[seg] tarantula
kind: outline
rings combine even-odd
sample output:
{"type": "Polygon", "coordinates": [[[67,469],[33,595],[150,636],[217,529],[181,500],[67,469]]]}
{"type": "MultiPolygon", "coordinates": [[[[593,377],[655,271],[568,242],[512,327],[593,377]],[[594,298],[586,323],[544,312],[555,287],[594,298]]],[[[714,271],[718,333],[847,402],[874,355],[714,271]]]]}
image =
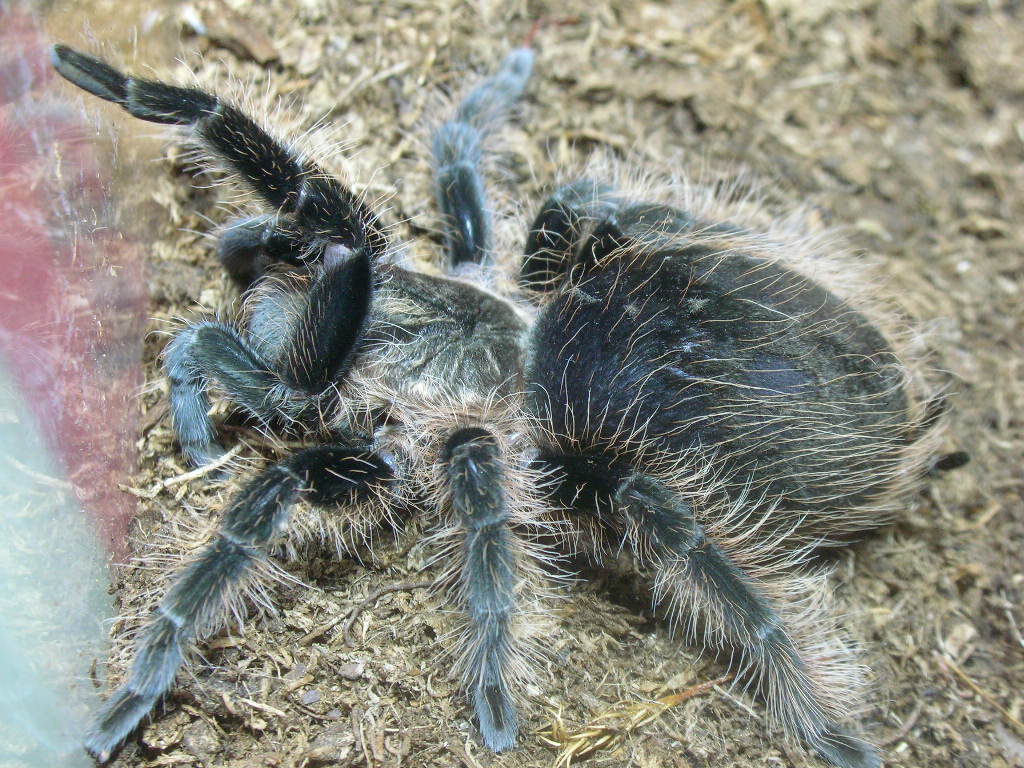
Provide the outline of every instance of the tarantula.
{"type": "Polygon", "coordinates": [[[736,678],[762,694],[773,719],[836,766],[879,766],[876,749],[849,729],[851,660],[826,611],[823,573],[799,568],[815,548],[840,544],[890,518],[900,498],[924,473],[940,400],[927,397],[882,312],[866,308],[806,275],[831,259],[723,218],[712,208],[691,211],[633,196],[605,183],[583,179],[561,187],[546,201],[528,231],[519,272],[507,289],[494,275],[501,263],[480,169],[484,142],[527,85],[535,55],[528,47],[511,52],[496,74],[475,87],[433,136],[436,198],[442,215],[447,276],[432,276],[404,268],[381,220],[359,196],[227,102],[204,91],[131,77],[94,58],[58,44],[52,54],[57,71],[74,84],[143,120],[185,126],[204,151],[260,197],[272,212],[231,222],[218,241],[219,260],[248,294],[245,323],[198,322],[178,332],[164,353],[173,425],[184,453],[198,465],[224,454],[208,411],[211,384],[267,428],[323,442],[259,472],[229,503],[215,539],[177,577],[138,641],[131,675],[104,705],[85,747],[103,762],[171,687],[192,641],[215,628],[235,595],[258,575],[271,547],[288,528],[291,507],[300,500],[322,509],[347,540],[394,519],[395,509],[415,509],[446,539],[454,596],[465,622],[457,657],[484,743],[497,752],[516,743],[518,679],[527,670],[538,597],[553,574],[537,560],[624,550],[653,575],[653,599],[696,643],[733,652],[736,678]]]}

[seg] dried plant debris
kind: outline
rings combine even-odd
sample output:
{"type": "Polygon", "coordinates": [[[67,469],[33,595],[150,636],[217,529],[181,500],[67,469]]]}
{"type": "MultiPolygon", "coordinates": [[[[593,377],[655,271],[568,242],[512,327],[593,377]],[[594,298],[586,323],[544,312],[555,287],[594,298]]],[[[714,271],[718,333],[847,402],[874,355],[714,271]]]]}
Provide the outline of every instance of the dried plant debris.
{"type": "MultiPolygon", "coordinates": [[[[1018,543],[1024,539],[1024,318],[1024,111],[1013,67],[1024,33],[1024,12],[1011,2],[801,2],[589,3],[531,4],[404,2],[356,5],[325,0],[172,4],[96,1],[64,3],[50,24],[69,43],[82,28],[123,30],[103,35],[119,63],[185,61],[152,74],[173,80],[238,93],[228,74],[269,102],[286,102],[300,133],[325,118],[342,144],[343,170],[360,192],[385,204],[417,264],[427,264],[438,244],[424,143],[427,127],[453,96],[534,31],[537,71],[491,176],[500,194],[538,198],[595,150],[669,169],[735,168],[738,176],[759,178],[762,205],[782,211],[804,205],[826,227],[841,227],[866,259],[876,262],[903,312],[929,325],[933,365],[947,375],[951,424],[944,450],[969,452],[970,464],[938,477],[898,515],[898,523],[833,557],[835,596],[877,689],[863,717],[889,765],[1021,766],[1024,582],[1018,543]]],[[[454,625],[425,589],[385,592],[392,585],[416,586],[435,577],[414,525],[353,559],[313,546],[283,568],[264,605],[256,604],[203,647],[201,660],[112,765],[299,766],[551,766],[559,758],[537,735],[498,757],[482,749],[459,683],[439,662],[437,647],[454,625]]],[[[144,412],[140,468],[122,484],[140,499],[130,545],[141,558],[118,571],[117,598],[123,618],[111,629],[121,651],[165,585],[168,571],[193,555],[237,485],[189,475],[171,434],[157,355],[180,319],[229,310],[235,297],[208,239],[232,202],[179,177],[194,173],[173,139],[140,138],[125,124],[118,144],[122,169],[134,169],[164,149],[165,160],[122,180],[123,222],[148,245],[153,325],[142,346],[150,383],[138,401],[144,412]]],[[[587,723],[619,701],[651,701],[664,679],[714,680],[726,669],[675,640],[621,575],[589,574],[551,616],[550,662],[525,714],[524,735],[549,729],[552,708],[568,722],[587,723]]],[[[599,766],[739,766],[820,763],[765,736],[764,708],[757,700],[723,688],[633,728],[617,723],[615,749],[594,751],[583,764],[599,766]]],[[[233,459],[243,474],[287,451],[244,422],[227,421],[243,447],[233,459]]],[[[125,672],[116,654],[107,674],[116,682],[125,672]]]]}
{"type": "Polygon", "coordinates": [[[559,711],[555,715],[549,729],[541,734],[542,741],[559,751],[552,768],[569,768],[573,763],[591,757],[598,752],[618,750],[629,736],[639,729],[653,722],[667,710],[695,696],[699,696],[728,681],[731,677],[727,676],[696,685],[677,693],[664,695],[651,701],[621,702],[594,717],[583,726],[573,729],[566,726],[559,711]]]}

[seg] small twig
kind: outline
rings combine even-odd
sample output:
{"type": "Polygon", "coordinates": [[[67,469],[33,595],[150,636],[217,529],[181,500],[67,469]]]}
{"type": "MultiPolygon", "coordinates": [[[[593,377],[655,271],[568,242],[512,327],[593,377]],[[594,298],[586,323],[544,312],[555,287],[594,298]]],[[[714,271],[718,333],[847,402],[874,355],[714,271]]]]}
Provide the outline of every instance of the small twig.
{"type": "MultiPolygon", "coordinates": [[[[352,80],[337,100],[337,104],[347,104],[352,97],[364,88],[386,79],[400,75],[412,66],[412,61],[402,61],[382,71],[375,73],[367,72],[352,80]]],[[[341,106],[328,113],[327,117],[332,117],[340,111],[341,106]]]]}
{"type": "Polygon", "coordinates": [[[291,681],[284,687],[283,692],[289,694],[301,687],[306,685],[314,681],[316,677],[308,674],[291,681]]]}
{"type": "Polygon", "coordinates": [[[979,516],[979,517],[972,521],[964,523],[958,523],[956,528],[957,532],[972,531],[986,527],[996,515],[1003,511],[1003,505],[996,501],[992,501],[979,516]]]}
{"type": "Polygon", "coordinates": [[[340,714],[332,716],[329,713],[326,715],[318,713],[310,708],[292,699],[288,700],[289,705],[309,716],[320,721],[336,722],[341,719],[340,714]]]}
{"type": "Polygon", "coordinates": [[[429,588],[435,585],[436,581],[424,581],[420,582],[408,582],[379,589],[372,593],[368,597],[351,609],[350,614],[342,629],[346,647],[351,647],[355,644],[350,637],[350,633],[358,616],[383,595],[401,591],[409,591],[429,588]]]}
{"type": "Polygon", "coordinates": [[[472,757],[464,745],[456,741],[447,745],[450,752],[457,757],[465,768],[481,768],[480,763],[472,757]]]}
{"type": "Polygon", "coordinates": [[[124,491],[141,498],[154,499],[161,491],[203,476],[210,474],[229,462],[242,451],[243,445],[237,444],[224,454],[212,462],[192,470],[158,482],[147,489],[140,489],[122,484],[118,486],[124,491]]]}
{"type": "Polygon", "coordinates": [[[976,693],[984,700],[997,709],[1007,721],[1024,733],[1024,724],[997,701],[993,696],[983,689],[958,666],[952,659],[937,654],[941,664],[942,664],[952,671],[959,677],[976,693]]]}
{"type": "Polygon", "coordinates": [[[255,701],[251,699],[238,696],[237,700],[251,707],[276,716],[281,718],[288,719],[288,714],[272,706],[255,701]]]}
{"type": "Polygon", "coordinates": [[[739,698],[728,689],[719,687],[716,692],[753,720],[758,720],[760,715],[748,704],[739,698]]]}
{"type": "Polygon", "coordinates": [[[1004,608],[1004,612],[1010,626],[1013,636],[1021,647],[1024,647],[1024,636],[1022,636],[1021,632],[1017,625],[1016,621],[1010,608],[1004,608]]]}
{"type": "Polygon", "coordinates": [[[402,591],[409,591],[432,587],[437,582],[431,581],[407,582],[383,587],[371,593],[362,601],[354,606],[346,612],[337,616],[303,636],[300,641],[300,645],[307,645],[332,629],[340,623],[345,622],[342,629],[345,645],[351,648],[354,644],[350,637],[351,630],[358,616],[368,607],[381,597],[387,594],[402,591]]]}
{"type": "Polygon", "coordinates": [[[898,742],[905,738],[922,714],[924,705],[922,701],[919,701],[910,714],[905,720],[896,734],[877,743],[878,747],[885,747],[898,742]]]}
{"type": "Polygon", "coordinates": [[[523,47],[533,48],[536,38],[540,31],[546,26],[562,26],[579,25],[582,20],[580,16],[564,16],[562,17],[539,17],[533,23],[524,40],[523,47]]]}

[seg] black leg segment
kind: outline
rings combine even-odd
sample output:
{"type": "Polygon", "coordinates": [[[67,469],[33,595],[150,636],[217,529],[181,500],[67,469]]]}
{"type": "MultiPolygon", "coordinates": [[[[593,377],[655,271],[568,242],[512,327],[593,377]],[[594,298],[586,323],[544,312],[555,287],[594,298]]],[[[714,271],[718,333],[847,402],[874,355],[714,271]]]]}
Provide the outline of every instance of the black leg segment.
{"type": "Polygon", "coordinates": [[[311,242],[308,236],[293,227],[285,226],[276,215],[261,215],[234,220],[221,234],[217,246],[218,258],[225,270],[241,290],[245,290],[265,274],[271,264],[285,264],[293,266],[301,266],[307,263],[311,242]]]}
{"type": "Polygon", "coordinates": [[[679,245],[682,237],[697,235],[735,235],[743,232],[730,224],[713,225],[699,220],[686,211],[655,203],[632,203],[609,186],[585,178],[560,188],[546,200],[534,221],[528,234],[520,279],[524,288],[541,291],[555,289],[575,265],[587,266],[634,241],[651,250],[679,245]]]}
{"type": "Polygon", "coordinates": [[[567,274],[576,260],[582,240],[595,226],[613,213],[621,201],[612,187],[586,179],[581,179],[558,189],[546,200],[530,228],[525,247],[525,255],[521,270],[520,282],[526,288],[540,291],[555,288],[567,274]]]}
{"type": "Polygon", "coordinates": [[[289,387],[314,395],[323,392],[344,370],[351,360],[362,334],[369,311],[373,287],[370,260],[366,251],[358,250],[336,260],[329,251],[328,264],[309,290],[305,308],[293,331],[293,337],[282,362],[281,377],[289,387]]]}

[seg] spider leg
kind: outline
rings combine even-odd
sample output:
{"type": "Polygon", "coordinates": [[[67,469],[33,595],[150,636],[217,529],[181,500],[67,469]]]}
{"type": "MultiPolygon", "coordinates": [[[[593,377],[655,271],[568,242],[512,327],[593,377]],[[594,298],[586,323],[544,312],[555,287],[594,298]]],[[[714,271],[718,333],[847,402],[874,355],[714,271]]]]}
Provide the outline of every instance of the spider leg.
{"type": "Polygon", "coordinates": [[[85,747],[103,763],[170,688],[185,658],[186,649],[198,636],[213,630],[224,612],[266,558],[266,547],[287,528],[291,506],[302,496],[316,505],[351,503],[374,493],[374,487],[393,479],[391,471],[383,459],[369,451],[329,445],[304,450],[254,477],[230,503],[216,538],[177,577],[168,594],[159,602],[135,649],[135,659],[129,679],[107,701],[86,740],[85,747]]]}
{"type": "Polygon", "coordinates": [[[324,269],[311,286],[278,358],[270,361],[235,329],[223,323],[203,322],[183,330],[169,344],[164,356],[164,365],[169,379],[172,420],[182,448],[194,463],[201,465],[221,456],[225,450],[216,442],[213,424],[208,414],[209,404],[206,388],[210,379],[217,381],[232,399],[266,424],[273,422],[282,412],[278,407],[290,390],[309,396],[320,395],[342,371],[350,359],[360,337],[369,307],[372,281],[368,255],[359,251],[343,261],[324,269]]]}
{"type": "Polygon", "coordinates": [[[567,275],[585,235],[599,222],[611,215],[621,202],[613,187],[587,179],[582,179],[558,188],[544,203],[531,226],[527,237],[524,260],[521,267],[520,282],[524,287],[539,291],[553,289],[567,275]]]}
{"type": "Polygon", "coordinates": [[[695,238],[706,238],[710,236],[739,235],[745,234],[743,230],[730,224],[712,224],[697,219],[687,211],[656,203],[632,203],[621,205],[599,222],[580,243],[575,258],[575,263],[584,272],[591,266],[622,249],[629,247],[647,252],[662,251],[678,251],[692,244],[695,238]]]}
{"type": "Polygon", "coordinates": [[[336,253],[329,247],[325,255],[325,268],[308,291],[304,308],[299,315],[281,360],[280,378],[290,387],[312,395],[320,394],[345,371],[361,338],[369,311],[373,287],[373,281],[369,256],[364,250],[351,253],[336,253]]]}
{"type": "Polygon", "coordinates": [[[187,328],[176,335],[164,352],[164,365],[169,382],[172,423],[182,449],[195,466],[210,463],[224,453],[223,447],[217,442],[213,423],[208,415],[209,401],[206,391],[209,379],[214,379],[227,391],[232,400],[267,424],[275,418],[275,386],[280,382],[270,367],[236,329],[222,323],[204,322],[187,328]]]}
{"type": "Polygon", "coordinates": [[[738,646],[743,656],[738,676],[756,683],[765,697],[775,718],[832,764],[846,768],[874,768],[882,764],[875,747],[851,734],[838,724],[805,657],[792,638],[788,627],[759,582],[738,566],[724,549],[706,536],[703,527],[695,521],[691,508],[655,479],[639,474],[621,483],[615,499],[628,520],[647,537],[655,561],[661,561],[656,595],[668,600],[677,621],[679,609],[685,607],[702,612],[722,641],[738,646]]]}
{"type": "Polygon", "coordinates": [[[277,263],[299,266],[308,263],[304,256],[310,252],[310,240],[302,233],[281,223],[279,217],[272,215],[260,215],[237,219],[228,225],[220,235],[217,246],[218,258],[224,268],[240,289],[245,290],[263,276],[271,264],[277,263]]]}
{"type": "Polygon", "coordinates": [[[698,234],[732,235],[743,233],[740,229],[728,224],[712,224],[696,219],[686,211],[657,203],[630,203],[610,186],[583,179],[561,187],[546,200],[529,231],[519,282],[528,289],[543,291],[556,288],[576,264],[584,268],[632,242],[641,242],[645,248],[661,248],[678,242],[680,237],[698,234]]]}
{"type": "Polygon", "coordinates": [[[547,467],[561,470],[563,480],[555,492],[557,500],[567,506],[591,505],[605,521],[618,520],[641,563],[656,568],[655,603],[667,601],[673,623],[679,622],[688,609],[692,628],[699,619],[707,625],[706,643],[715,646],[730,645],[741,651],[741,664],[737,677],[757,686],[767,701],[770,713],[792,734],[806,742],[831,763],[842,768],[875,768],[882,763],[875,747],[849,733],[839,722],[838,704],[828,699],[839,692],[827,690],[792,635],[766,585],[739,566],[723,546],[709,538],[695,517],[691,505],[653,476],[630,472],[594,457],[545,455],[540,459],[547,467]]]}
{"type": "Polygon", "coordinates": [[[464,262],[483,262],[492,246],[491,237],[492,225],[480,170],[483,141],[523,91],[531,73],[535,53],[530,48],[520,48],[508,55],[497,74],[485,80],[467,95],[457,109],[455,117],[438,127],[433,137],[436,195],[445,225],[444,235],[446,251],[452,267],[464,262]]]}
{"type": "Polygon", "coordinates": [[[469,627],[465,637],[464,678],[472,699],[486,746],[497,752],[514,747],[519,723],[514,702],[509,689],[510,675],[517,660],[516,642],[513,632],[517,616],[516,587],[519,580],[515,539],[510,527],[511,517],[504,493],[504,469],[497,444],[489,432],[476,426],[457,430],[450,437],[446,445],[447,476],[452,507],[463,535],[463,562],[461,576],[462,599],[469,618],[469,627]]]}
{"type": "Polygon", "coordinates": [[[319,238],[355,249],[366,249],[375,258],[386,251],[388,243],[378,218],[355,194],[314,164],[307,161],[269,135],[243,112],[213,95],[197,89],[178,87],[126,75],[102,61],[62,45],[55,45],[52,53],[53,65],[60,75],[87,92],[119,105],[134,117],[151,122],[192,126],[196,136],[213,155],[244,180],[278,213],[292,216],[296,226],[313,238],[319,238]]]}
{"type": "Polygon", "coordinates": [[[745,233],[742,229],[730,224],[715,224],[695,218],[693,214],[687,211],[658,203],[639,202],[621,206],[610,220],[626,237],[660,245],[657,238],[661,236],[674,239],[682,235],[705,234],[732,235],[745,233]]]}

